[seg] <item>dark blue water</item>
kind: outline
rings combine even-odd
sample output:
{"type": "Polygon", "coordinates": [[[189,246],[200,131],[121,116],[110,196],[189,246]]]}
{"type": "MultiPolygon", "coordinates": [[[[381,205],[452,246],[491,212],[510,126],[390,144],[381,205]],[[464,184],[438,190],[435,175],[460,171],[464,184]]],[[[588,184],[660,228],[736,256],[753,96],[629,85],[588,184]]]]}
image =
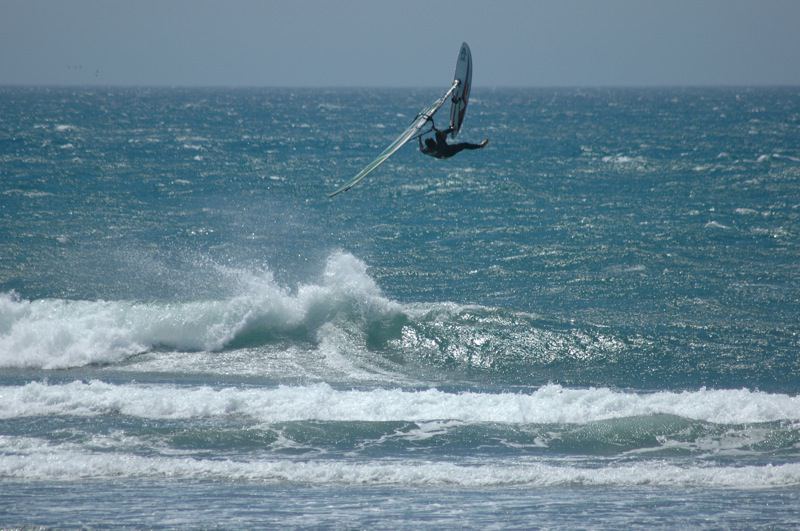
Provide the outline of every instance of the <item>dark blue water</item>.
{"type": "Polygon", "coordinates": [[[0,88],[0,525],[333,526],[602,527],[799,525],[800,459],[800,89],[492,90],[475,88],[460,141],[490,138],[489,147],[442,161],[424,157],[409,145],[349,193],[326,198],[392,141],[437,90],[117,89],[0,88]]]}

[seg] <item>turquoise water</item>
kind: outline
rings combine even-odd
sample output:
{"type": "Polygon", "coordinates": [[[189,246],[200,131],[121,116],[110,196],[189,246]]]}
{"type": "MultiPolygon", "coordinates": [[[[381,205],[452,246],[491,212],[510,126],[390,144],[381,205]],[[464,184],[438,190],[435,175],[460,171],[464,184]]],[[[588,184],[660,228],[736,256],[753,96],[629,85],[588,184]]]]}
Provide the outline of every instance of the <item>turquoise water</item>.
{"type": "Polygon", "coordinates": [[[326,197],[389,144],[437,90],[313,89],[88,89],[0,87],[0,525],[455,527],[800,526],[800,89],[475,89],[460,140],[492,139],[488,147],[440,162],[406,147],[357,187],[331,200],[326,197]]]}

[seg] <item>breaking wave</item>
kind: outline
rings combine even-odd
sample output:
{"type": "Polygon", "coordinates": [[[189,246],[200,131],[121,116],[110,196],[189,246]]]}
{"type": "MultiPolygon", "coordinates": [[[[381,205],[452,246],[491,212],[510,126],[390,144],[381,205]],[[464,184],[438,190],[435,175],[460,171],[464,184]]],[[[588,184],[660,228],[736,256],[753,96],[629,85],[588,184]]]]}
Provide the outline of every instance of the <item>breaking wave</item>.
{"type": "Polygon", "coordinates": [[[250,389],[128,384],[117,385],[95,380],[86,383],[79,381],[63,384],[31,382],[23,386],[0,387],[0,418],[58,415],[90,416],[116,414],[155,419],[182,419],[208,417],[244,416],[266,423],[305,420],[376,422],[446,420],[524,424],[545,423],[582,423],[639,416],[668,415],[722,424],[756,423],[783,420],[800,422],[800,396],[745,390],[705,390],[674,392],[637,393],[617,391],[607,388],[571,389],[556,385],[547,385],[526,393],[449,392],[433,388],[418,390],[390,389],[340,390],[323,383],[308,385],[250,389]]]}
{"type": "Polygon", "coordinates": [[[473,464],[457,464],[416,459],[392,460],[375,460],[358,462],[319,460],[268,459],[244,462],[230,459],[207,459],[175,456],[170,457],[85,451],[74,445],[66,444],[55,446],[32,439],[20,437],[0,437],[3,445],[14,449],[15,454],[0,456],[0,478],[17,478],[45,480],[63,480],[119,478],[179,478],[228,481],[286,482],[317,485],[334,484],[359,485],[482,487],[521,486],[541,487],[552,486],[644,486],[754,488],[791,486],[800,484],[800,464],[792,463],[780,465],[725,467],[721,466],[683,466],[657,462],[612,465],[601,468],[570,465],[554,465],[527,459],[473,464]]]}
{"type": "Polygon", "coordinates": [[[0,295],[0,367],[65,368],[97,363],[114,363],[133,355],[157,349],[184,351],[214,351],[270,342],[281,338],[318,343],[320,330],[326,323],[375,324],[399,314],[400,306],[382,296],[378,287],[367,273],[365,264],[348,253],[334,253],[328,260],[320,283],[300,285],[293,291],[277,284],[270,273],[255,275],[240,271],[235,272],[241,294],[222,300],[181,303],[153,303],[118,301],[82,301],[51,299],[29,301],[8,293],[0,295]]]}
{"type": "MultiPolygon", "coordinates": [[[[115,364],[142,353],[161,352],[165,361],[169,352],[216,352],[275,345],[279,347],[323,351],[329,362],[337,356],[344,368],[358,352],[372,352],[393,363],[431,363],[436,366],[514,372],[513,366],[523,364],[531,370],[569,360],[581,364],[589,360],[613,361],[629,345],[600,329],[564,327],[545,322],[529,314],[501,309],[446,303],[399,303],[384,296],[362,261],[349,254],[337,251],[328,258],[320,280],[291,288],[279,285],[270,273],[258,274],[232,269],[225,273],[235,278],[237,294],[222,300],[168,303],[120,301],[89,301],[54,299],[24,300],[12,293],[0,294],[0,367],[57,369],[99,364],[115,364]]],[[[170,367],[161,364],[160,370],[192,370],[182,365],[170,367]]]]}

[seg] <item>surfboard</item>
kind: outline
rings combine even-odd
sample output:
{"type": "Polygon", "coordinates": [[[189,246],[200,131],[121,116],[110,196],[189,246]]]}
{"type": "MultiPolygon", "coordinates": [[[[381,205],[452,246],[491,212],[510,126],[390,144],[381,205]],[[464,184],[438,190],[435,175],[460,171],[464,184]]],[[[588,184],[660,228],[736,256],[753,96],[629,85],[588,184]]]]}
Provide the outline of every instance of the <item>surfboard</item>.
{"type": "Polygon", "coordinates": [[[454,137],[458,134],[463,124],[470,93],[472,77],[472,60],[470,48],[465,41],[461,47],[459,53],[455,71],[454,78],[459,84],[452,97],[450,118],[451,136],[454,137]]]}
{"type": "Polygon", "coordinates": [[[434,115],[454,93],[459,85],[455,79],[453,83],[446,93],[430,105],[423,109],[415,118],[409,127],[399,136],[375,159],[364,168],[352,179],[344,185],[335,191],[329,194],[328,197],[333,197],[340,193],[348,190],[360,182],[361,180],[378,167],[410,140],[416,136],[425,126],[434,115]]]}

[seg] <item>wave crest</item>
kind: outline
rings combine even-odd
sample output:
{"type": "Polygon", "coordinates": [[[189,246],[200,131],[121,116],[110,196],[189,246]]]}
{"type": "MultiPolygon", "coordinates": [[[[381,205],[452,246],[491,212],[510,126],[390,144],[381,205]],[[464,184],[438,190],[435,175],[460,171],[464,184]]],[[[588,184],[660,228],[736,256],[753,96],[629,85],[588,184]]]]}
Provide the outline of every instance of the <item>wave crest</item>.
{"type": "Polygon", "coordinates": [[[613,419],[667,415],[720,424],[735,424],[788,421],[794,426],[800,421],[800,396],[767,393],[743,389],[645,393],[620,392],[607,388],[572,389],[550,384],[526,393],[449,392],[433,388],[414,390],[393,389],[339,390],[325,383],[257,389],[163,386],[133,384],[117,385],[95,380],[86,383],[78,381],[65,384],[30,383],[20,387],[0,387],[4,401],[0,406],[0,419],[49,415],[95,416],[116,413],[142,418],[181,418],[244,416],[268,423],[309,420],[373,422],[451,420],[470,423],[545,424],[582,424],[613,419]]]}
{"type": "Polygon", "coordinates": [[[619,374],[627,369],[619,363],[634,349],[643,347],[639,339],[619,338],[601,328],[560,324],[511,310],[442,302],[403,304],[386,298],[362,261],[347,252],[331,253],[317,281],[298,285],[293,289],[280,285],[269,271],[257,274],[245,270],[219,267],[219,272],[235,285],[235,294],[225,299],[187,302],[82,301],[57,299],[25,300],[12,294],[0,294],[0,367],[57,369],[99,364],[115,364],[147,351],[154,355],[127,362],[124,366],[146,371],[270,374],[340,375],[357,379],[412,377],[419,368],[427,380],[435,370],[470,372],[527,383],[556,380],[566,383],[581,382],[584,374],[619,374]],[[205,352],[245,352],[255,347],[260,355],[235,364],[229,355],[205,356],[205,352]],[[290,359],[266,361],[276,349],[294,353],[290,359]]]}
{"type": "Polygon", "coordinates": [[[169,478],[277,483],[287,482],[314,485],[365,485],[427,487],[431,486],[477,488],[515,486],[539,487],[580,486],[624,487],[639,486],[726,488],[767,488],[795,486],[800,484],[800,465],[793,463],[778,465],[730,467],[721,466],[691,467],[671,465],[664,462],[649,464],[617,464],[603,468],[568,465],[558,466],[540,462],[523,460],[513,463],[469,464],[465,465],[421,460],[352,462],[324,460],[296,461],[287,459],[250,462],[183,457],[143,456],[132,454],[90,453],[75,447],[56,448],[20,437],[2,442],[15,447],[16,455],[0,456],[0,478],[18,478],[57,481],[74,481],[80,479],[131,478],[169,478]]]}
{"type": "Polygon", "coordinates": [[[277,284],[270,272],[258,275],[231,269],[226,273],[236,279],[238,293],[228,299],[181,303],[152,303],[125,301],[81,301],[57,299],[25,300],[12,293],[0,294],[0,367],[20,367],[52,369],[74,367],[95,363],[114,363],[133,355],[156,349],[187,351],[212,351],[263,343],[282,338],[318,342],[318,331],[327,323],[339,323],[367,328],[371,322],[378,323],[397,314],[401,306],[383,297],[376,283],[367,273],[366,264],[349,254],[338,252],[329,256],[320,283],[299,285],[294,291],[277,284]]]}

